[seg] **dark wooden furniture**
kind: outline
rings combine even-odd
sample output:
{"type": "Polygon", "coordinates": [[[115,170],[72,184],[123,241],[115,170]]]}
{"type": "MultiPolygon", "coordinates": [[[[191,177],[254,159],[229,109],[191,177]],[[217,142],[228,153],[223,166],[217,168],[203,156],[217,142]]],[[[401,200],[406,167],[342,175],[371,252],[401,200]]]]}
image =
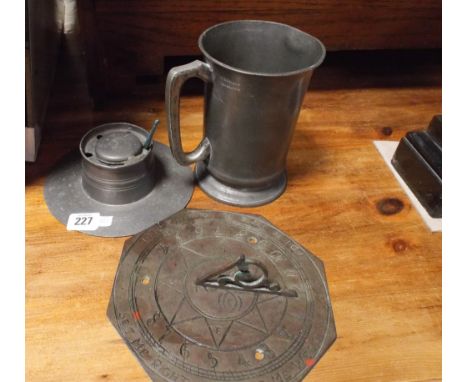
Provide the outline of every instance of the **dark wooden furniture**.
{"type": "Polygon", "coordinates": [[[64,5],[62,0],[47,1],[43,0],[26,0],[26,6],[25,77],[26,90],[25,150],[26,161],[34,161],[37,155],[43,126],[48,107],[49,98],[53,84],[57,60],[59,53],[64,21],[64,5]]]}
{"type": "Polygon", "coordinates": [[[164,58],[173,56],[198,55],[197,39],[201,32],[214,24],[229,20],[244,19],[261,19],[282,22],[299,28],[320,38],[329,51],[345,50],[441,48],[441,0],[410,1],[404,0],[294,0],[247,0],[233,1],[198,0],[135,0],[130,2],[121,0],[83,0],[78,2],[80,9],[80,23],[86,47],[91,90],[96,97],[102,98],[107,94],[121,93],[126,95],[139,83],[155,80],[164,73],[164,58]]]}

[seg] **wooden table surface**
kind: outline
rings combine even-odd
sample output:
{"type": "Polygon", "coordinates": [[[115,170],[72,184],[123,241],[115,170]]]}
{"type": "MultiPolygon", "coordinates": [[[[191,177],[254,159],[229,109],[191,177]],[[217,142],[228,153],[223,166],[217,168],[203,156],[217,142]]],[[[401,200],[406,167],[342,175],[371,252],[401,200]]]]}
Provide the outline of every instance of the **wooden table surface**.
{"type": "MultiPolygon", "coordinates": [[[[423,382],[441,380],[441,233],[430,233],[371,142],[377,139],[399,140],[408,130],[425,128],[433,115],[441,112],[441,91],[439,87],[327,90],[309,92],[306,96],[288,158],[288,189],[277,201],[262,207],[241,209],[227,206],[212,200],[197,187],[188,207],[260,214],[324,260],[338,333],[337,340],[305,381],[388,381],[423,382]],[[383,214],[377,207],[390,198],[400,199],[405,207],[391,215],[383,214]]],[[[111,102],[99,112],[92,112],[78,101],[49,120],[37,163],[26,165],[26,376],[28,381],[147,381],[148,377],[105,316],[114,276],[125,238],[99,238],[69,231],[49,213],[43,197],[44,177],[61,155],[77,145],[81,136],[91,126],[110,121],[129,121],[149,128],[155,116],[163,119],[155,140],[168,143],[163,102],[146,98],[111,102]]],[[[195,146],[201,135],[202,97],[183,98],[181,116],[184,143],[187,149],[195,146]]]]}

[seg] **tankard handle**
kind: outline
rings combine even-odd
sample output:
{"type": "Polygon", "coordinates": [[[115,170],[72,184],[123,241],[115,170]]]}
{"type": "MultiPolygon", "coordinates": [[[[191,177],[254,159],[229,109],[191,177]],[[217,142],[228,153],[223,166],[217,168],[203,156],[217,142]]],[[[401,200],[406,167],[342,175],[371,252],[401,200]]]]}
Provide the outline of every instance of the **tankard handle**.
{"type": "Polygon", "coordinates": [[[195,162],[203,160],[209,156],[210,152],[210,145],[209,140],[205,137],[193,151],[186,153],[183,151],[180,132],[180,118],[179,114],[180,108],[180,91],[185,81],[192,77],[197,77],[207,82],[212,81],[212,72],[209,65],[199,60],[196,60],[188,64],[172,68],[168,74],[166,82],[165,98],[168,123],[168,129],[170,145],[172,153],[177,162],[182,165],[188,165],[195,162]]]}

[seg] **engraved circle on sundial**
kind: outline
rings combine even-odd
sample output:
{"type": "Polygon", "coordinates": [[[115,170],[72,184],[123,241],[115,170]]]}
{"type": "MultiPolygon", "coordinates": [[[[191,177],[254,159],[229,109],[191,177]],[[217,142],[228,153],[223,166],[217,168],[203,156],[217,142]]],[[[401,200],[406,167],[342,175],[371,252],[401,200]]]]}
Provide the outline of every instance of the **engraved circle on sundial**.
{"type": "MultiPolygon", "coordinates": [[[[232,370],[222,371],[222,365],[231,366],[233,352],[240,351],[235,357],[240,365],[253,367],[253,370],[242,372],[243,377],[255,371],[260,365],[262,369],[274,368],[290,355],[307,333],[306,312],[311,310],[311,303],[307,308],[305,299],[294,301],[291,305],[295,306],[296,315],[288,315],[289,321],[276,332],[276,337],[265,341],[278,327],[285,315],[288,299],[282,296],[262,295],[246,292],[207,289],[195,286],[195,279],[207,269],[211,269],[230,261],[240,251],[251,256],[269,260],[270,270],[275,270],[276,266],[268,257],[283,257],[283,253],[276,244],[268,243],[271,247],[268,256],[250,245],[247,240],[255,233],[244,231],[246,241],[239,237],[235,239],[218,236],[206,236],[186,242],[181,245],[151,252],[146,259],[147,268],[152,267],[151,255],[159,256],[159,267],[154,278],[153,288],[143,287],[139,281],[148,269],[140,267],[135,279],[135,287],[143,292],[145,296],[137,300],[147,302],[153,299],[155,303],[148,309],[136,303],[134,310],[140,313],[143,325],[143,330],[152,343],[161,345],[181,359],[172,360],[176,366],[181,361],[189,363],[187,352],[193,356],[197,354],[203,360],[204,368],[197,365],[197,374],[208,378],[233,380],[232,370]],[[264,363],[253,362],[257,349],[265,351],[267,355],[264,363]],[[222,302],[235,298],[225,312],[222,302]],[[158,312],[159,323],[154,324],[154,312],[158,312]],[[269,308],[272,314],[266,316],[263,312],[269,308]]],[[[301,272],[298,268],[294,274],[296,278],[301,276],[301,272]]],[[[282,283],[281,273],[276,268],[277,276],[282,283]]],[[[305,279],[300,280],[307,285],[305,279]]]]}
{"type": "Polygon", "coordinates": [[[167,323],[190,343],[209,348],[215,351],[232,351],[248,348],[259,344],[273,332],[283,320],[287,307],[287,298],[282,296],[268,295],[262,295],[246,292],[206,288],[195,284],[196,280],[208,269],[215,269],[221,265],[231,262],[235,255],[231,250],[249,250],[246,243],[228,238],[205,238],[188,241],[179,247],[169,251],[156,275],[155,292],[156,302],[167,323]],[[214,239],[222,244],[224,253],[220,255],[215,251],[202,253],[197,249],[214,239]],[[273,305],[275,309],[275,315],[266,316],[261,310],[270,309],[273,305]],[[164,298],[170,292],[171,299],[164,298]],[[183,267],[175,266],[172,264],[183,264],[183,267]]]}
{"type": "Polygon", "coordinates": [[[270,226],[247,225],[235,219],[210,219],[194,224],[196,230],[189,226],[183,229],[178,225],[164,227],[164,234],[162,238],[135,251],[129,248],[121,263],[114,287],[113,303],[117,327],[153,379],[171,381],[201,381],[205,380],[232,381],[299,381],[314,364],[307,363],[317,358],[323,347],[324,329],[331,316],[329,309],[324,309],[329,298],[323,287],[324,280],[313,277],[314,263],[310,261],[301,247],[290,243],[285,235],[277,235],[270,226]],[[233,260],[240,252],[266,264],[273,279],[286,287],[297,290],[298,298],[292,298],[251,292],[204,288],[192,282],[202,273],[233,260]]]}

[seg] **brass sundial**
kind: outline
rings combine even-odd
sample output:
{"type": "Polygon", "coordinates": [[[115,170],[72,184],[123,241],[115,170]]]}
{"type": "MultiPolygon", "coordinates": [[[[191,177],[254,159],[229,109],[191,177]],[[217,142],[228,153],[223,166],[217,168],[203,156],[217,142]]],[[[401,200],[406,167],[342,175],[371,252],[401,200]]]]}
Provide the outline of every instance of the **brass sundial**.
{"type": "Polygon", "coordinates": [[[186,209],[127,241],[123,250],[108,309],[108,315],[113,324],[153,381],[244,381],[285,382],[302,380],[336,339],[335,325],[323,265],[320,260],[262,217],[254,215],[186,209]]]}

